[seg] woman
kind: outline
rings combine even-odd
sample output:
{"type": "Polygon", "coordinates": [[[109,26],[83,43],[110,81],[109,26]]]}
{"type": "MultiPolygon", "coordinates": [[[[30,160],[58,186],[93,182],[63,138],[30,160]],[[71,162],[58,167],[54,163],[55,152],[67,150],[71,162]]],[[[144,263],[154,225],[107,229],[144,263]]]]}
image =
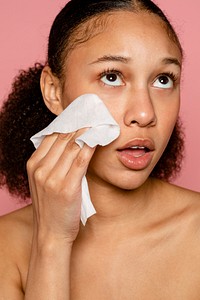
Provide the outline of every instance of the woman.
{"type": "Polygon", "coordinates": [[[200,213],[199,194],[173,185],[167,182],[179,170],[183,145],[179,122],[178,122],[182,57],[182,50],[178,39],[168,20],[154,3],[148,0],[87,1],[73,0],[64,7],[55,20],[50,33],[47,62],[45,66],[37,65],[27,72],[23,72],[16,81],[11,94],[1,113],[1,168],[2,184],[6,184],[11,192],[26,198],[29,193],[24,167],[28,158],[27,167],[32,205],[1,218],[0,294],[2,299],[100,299],[149,299],[172,299],[191,300],[199,299],[200,291],[200,265],[199,261],[200,245],[200,213]],[[29,141],[30,137],[45,126],[79,96],[87,93],[97,94],[103,101],[120,127],[121,134],[115,141],[104,147],[91,148],[86,145],[81,149],[74,141],[82,133],[83,129],[69,134],[53,134],[45,138],[36,151],[29,141]],[[81,182],[85,173],[88,181],[91,198],[97,213],[88,219],[86,226],[80,225],[81,182]],[[15,156],[11,154],[12,145],[19,145],[15,156]],[[39,80],[41,80],[41,93],[39,89],[39,80]],[[15,120],[17,112],[20,120],[15,120]]]}

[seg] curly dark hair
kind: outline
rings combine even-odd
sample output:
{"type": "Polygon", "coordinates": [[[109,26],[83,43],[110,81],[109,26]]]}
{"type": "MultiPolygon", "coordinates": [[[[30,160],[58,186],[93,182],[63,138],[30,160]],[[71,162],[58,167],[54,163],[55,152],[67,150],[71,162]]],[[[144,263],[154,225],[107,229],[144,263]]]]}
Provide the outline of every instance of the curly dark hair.
{"type": "Polygon", "coordinates": [[[40,89],[40,77],[43,67],[41,64],[36,64],[35,66],[27,71],[21,71],[20,75],[15,80],[12,87],[12,91],[3,106],[0,115],[0,164],[0,184],[7,186],[10,193],[21,197],[22,198],[28,198],[30,195],[28,185],[28,179],[26,169],[26,163],[35,149],[30,139],[30,137],[48,125],[55,117],[47,108],[44,103],[40,89]]]}
{"type": "MultiPolygon", "coordinates": [[[[27,161],[35,149],[30,140],[30,137],[47,126],[55,117],[47,108],[44,103],[40,88],[40,78],[44,65],[38,63],[26,71],[21,71],[14,81],[11,92],[2,107],[0,115],[0,186],[6,186],[10,193],[24,199],[29,198],[30,194],[26,169],[26,165],[27,161]]],[[[64,62],[69,52],[78,43],[83,42],[90,38],[91,32],[81,26],[94,17],[111,11],[120,10],[125,10],[138,12],[143,10],[156,15],[162,20],[168,34],[172,40],[179,48],[182,54],[182,49],[178,38],[172,26],[162,11],[150,0],[72,0],[65,5],[54,21],[49,36],[47,61],[45,65],[49,65],[53,73],[59,78],[64,78],[62,73],[64,62]]],[[[168,181],[180,171],[181,163],[183,157],[184,139],[180,121],[177,122],[169,142],[162,156],[152,172],[151,176],[168,181]]]]}

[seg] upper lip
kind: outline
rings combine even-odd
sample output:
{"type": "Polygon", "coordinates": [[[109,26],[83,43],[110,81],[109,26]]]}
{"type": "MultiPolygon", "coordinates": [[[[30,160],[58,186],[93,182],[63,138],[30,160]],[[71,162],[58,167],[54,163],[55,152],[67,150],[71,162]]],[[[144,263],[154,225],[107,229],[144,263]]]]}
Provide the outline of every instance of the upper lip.
{"type": "Polygon", "coordinates": [[[151,151],[155,150],[155,146],[154,142],[150,139],[138,138],[136,138],[128,142],[124,145],[116,150],[120,151],[128,148],[135,147],[140,147],[145,148],[150,151],[151,151]]]}

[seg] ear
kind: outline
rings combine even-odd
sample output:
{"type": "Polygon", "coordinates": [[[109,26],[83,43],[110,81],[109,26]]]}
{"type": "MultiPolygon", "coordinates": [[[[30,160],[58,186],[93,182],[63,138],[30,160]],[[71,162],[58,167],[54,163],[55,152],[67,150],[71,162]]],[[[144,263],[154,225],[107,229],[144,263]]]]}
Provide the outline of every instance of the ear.
{"type": "Polygon", "coordinates": [[[45,66],[42,72],[40,81],[40,85],[44,101],[48,109],[53,113],[57,115],[59,115],[63,110],[63,108],[61,98],[61,85],[60,81],[57,77],[53,75],[51,70],[49,66],[45,66]]]}

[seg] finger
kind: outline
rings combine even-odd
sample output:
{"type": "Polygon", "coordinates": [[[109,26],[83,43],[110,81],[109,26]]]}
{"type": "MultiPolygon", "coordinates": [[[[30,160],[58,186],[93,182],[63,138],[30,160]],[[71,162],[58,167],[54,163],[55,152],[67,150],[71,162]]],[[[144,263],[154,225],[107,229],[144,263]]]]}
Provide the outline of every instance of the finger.
{"type": "MultiPolygon", "coordinates": [[[[58,134],[56,139],[49,149],[41,159],[40,164],[45,165],[46,165],[47,168],[50,169],[56,164],[65,149],[67,145],[70,141],[74,141],[75,132],[67,134],[58,134]]],[[[44,155],[44,152],[43,153],[44,155]]]]}
{"type": "MultiPolygon", "coordinates": [[[[81,149],[75,142],[76,137],[80,135],[84,131],[82,130],[77,131],[77,132],[69,134],[58,134],[54,142],[49,150],[43,158],[38,162],[39,156],[38,154],[37,159],[32,158],[27,167],[30,175],[29,177],[30,187],[32,187],[33,192],[37,193],[36,192],[37,187],[33,187],[37,184],[38,188],[45,185],[46,188],[49,187],[49,189],[59,189],[59,187],[62,183],[63,177],[65,177],[69,170],[74,160],[78,153],[81,149]]],[[[44,150],[43,153],[39,155],[44,155],[44,150]]]]}
{"type": "Polygon", "coordinates": [[[82,181],[82,179],[86,174],[88,166],[93,155],[95,151],[96,147],[92,148],[85,144],[77,156],[74,160],[68,173],[65,178],[65,183],[66,189],[70,189],[72,193],[76,191],[80,186],[82,181]]]}
{"type": "Polygon", "coordinates": [[[53,133],[53,134],[45,136],[41,143],[33,154],[32,154],[31,158],[33,158],[37,160],[40,160],[47,154],[49,150],[52,146],[56,140],[58,136],[58,133],[53,133]]]}
{"type": "Polygon", "coordinates": [[[46,163],[46,160],[48,163],[50,168],[52,163],[53,166],[55,161],[57,160],[57,156],[59,157],[70,139],[74,134],[75,133],[63,134],[59,134],[55,133],[53,134],[45,137],[41,144],[31,157],[28,162],[28,167],[29,165],[31,169],[35,168],[39,164],[41,165],[42,162],[46,163]]]}
{"type": "MultiPolygon", "coordinates": [[[[56,149],[56,154],[60,156],[59,152],[63,151],[63,150],[70,139],[74,134],[73,132],[72,134],[64,135],[54,134],[45,138],[41,144],[41,145],[35,152],[32,156],[27,163],[27,169],[29,180],[29,184],[32,194],[36,194],[36,189],[35,185],[37,184],[39,189],[39,186],[44,184],[48,173],[52,168],[55,163],[55,154],[53,150],[52,156],[50,149],[56,149]],[[57,147],[53,147],[53,144],[54,146],[59,139],[61,145],[57,147]]],[[[57,157],[56,160],[57,162],[57,157]]]]}
{"type": "MultiPolygon", "coordinates": [[[[56,162],[56,157],[54,160],[55,163],[49,175],[53,182],[57,180],[62,180],[65,175],[67,174],[74,160],[77,156],[78,154],[81,150],[80,146],[75,142],[76,138],[82,134],[83,130],[78,130],[72,137],[68,142],[62,152],[56,162]]],[[[51,151],[53,151],[54,147],[57,153],[58,151],[57,151],[59,144],[58,146],[57,140],[52,147],[51,151]]],[[[48,159],[48,153],[47,155],[43,161],[48,159]]],[[[56,156],[58,154],[56,153],[55,153],[56,156]]]]}
{"type": "Polygon", "coordinates": [[[31,157],[38,161],[46,157],[47,157],[45,161],[44,159],[44,162],[49,159],[48,154],[50,151],[52,155],[51,158],[51,159],[55,157],[59,157],[69,140],[75,136],[75,138],[76,138],[82,134],[83,132],[87,130],[87,128],[83,128],[75,132],[67,133],[54,133],[50,135],[45,137],[38,148],[31,157]]]}
{"type": "Polygon", "coordinates": [[[44,157],[42,158],[41,163],[43,165],[47,165],[45,166],[49,169],[53,168],[55,164],[59,161],[62,155],[64,151],[65,153],[66,158],[68,155],[67,151],[72,151],[77,153],[80,151],[80,147],[75,143],[75,139],[79,136],[80,136],[83,131],[85,131],[85,129],[82,129],[75,132],[65,134],[63,133],[59,133],[55,141],[52,145],[51,147],[44,157]],[[69,143],[69,147],[66,148],[66,147],[69,143]]]}

